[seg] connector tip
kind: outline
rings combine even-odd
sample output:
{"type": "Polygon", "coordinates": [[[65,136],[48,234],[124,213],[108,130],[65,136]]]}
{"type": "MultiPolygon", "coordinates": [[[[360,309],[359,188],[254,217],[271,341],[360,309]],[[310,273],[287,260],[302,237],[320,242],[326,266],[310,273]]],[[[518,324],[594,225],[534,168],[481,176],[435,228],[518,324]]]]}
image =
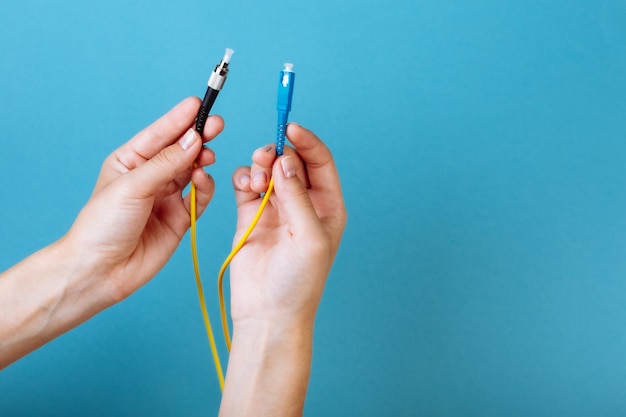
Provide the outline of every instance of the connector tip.
{"type": "Polygon", "coordinates": [[[295,66],[291,63],[285,63],[284,66],[284,70],[282,71],[289,72],[293,72],[293,66],[295,66]]]}
{"type": "Polygon", "coordinates": [[[234,52],[234,50],[230,48],[226,48],[224,56],[222,60],[224,63],[228,64],[234,52]]]}

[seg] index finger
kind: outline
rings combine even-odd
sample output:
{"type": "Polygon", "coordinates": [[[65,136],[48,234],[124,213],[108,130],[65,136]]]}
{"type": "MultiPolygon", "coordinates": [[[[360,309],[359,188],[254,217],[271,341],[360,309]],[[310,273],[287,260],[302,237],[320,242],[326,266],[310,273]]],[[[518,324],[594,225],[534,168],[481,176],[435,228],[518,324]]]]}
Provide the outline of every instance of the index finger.
{"type": "MultiPolygon", "coordinates": [[[[121,159],[126,158],[129,164],[128,169],[133,169],[138,162],[132,163],[138,155],[144,161],[156,156],[161,150],[177,141],[193,123],[197,115],[198,110],[200,106],[200,100],[196,97],[189,97],[182,101],[153,123],[141,131],[125,144],[119,148],[117,152],[121,159]]],[[[211,139],[217,135],[223,128],[223,120],[218,116],[211,115],[207,120],[203,134],[203,142],[211,139]]]]}

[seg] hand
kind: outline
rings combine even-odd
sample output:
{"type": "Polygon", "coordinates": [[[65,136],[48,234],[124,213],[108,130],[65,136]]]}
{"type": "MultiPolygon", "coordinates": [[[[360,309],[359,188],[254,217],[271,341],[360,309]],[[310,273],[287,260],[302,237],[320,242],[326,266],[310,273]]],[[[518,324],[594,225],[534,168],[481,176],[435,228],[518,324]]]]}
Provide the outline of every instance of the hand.
{"type": "Polygon", "coordinates": [[[276,161],[274,145],[269,145],[256,151],[253,155],[253,166],[238,168],[233,177],[238,213],[238,221],[235,242],[243,235],[257,210],[261,200],[260,193],[267,191],[269,175],[273,176],[275,184],[274,193],[254,231],[231,264],[231,305],[232,317],[236,332],[237,323],[248,319],[274,321],[295,320],[302,324],[311,325],[322,294],[326,279],[339,245],[346,221],[346,214],[338,174],[330,151],[312,132],[294,124],[288,124],[287,136],[295,148],[285,147],[285,154],[276,161]]]}
{"type": "MultiPolygon", "coordinates": [[[[160,119],[134,137],[105,160],[95,190],[68,233],[61,239],[35,253],[0,275],[0,369],[88,319],[99,312],[126,297],[153,277],[168,260],[189,226],[189,197],[182,198],[182,191],[191,179],[196,183],[198,214],[205,209],[212,197],[214,188],[213,180],[200,168],[215,162],[213,151],[203,148],[201,138],[191,127],[200,105],[199,99],[191,98],[183,101],[160,119]],[[198,168],[192,169],[194,160],[198,168]]],[[[208,118],[203,134],[208,141],[213,138],[224,128],[221,118],[213,116],[208,118]]]]}
{"type": "MultiPolygon", "coordinates": [[[[189,208],[190,203],[189,196],[182,198],[181,193],[191,179],[196,184],[198,215],[202,213],[211,200],[214,189],[213,179],[201,168],[215,162],[214,152],[202,146],[202,140],[192,126],[200,104],[198,98],[188,98],[180,103],[161,118],[118,149],[105,160],[93,194],[64,240],[72,248],[67,252],[76,254],[89,266],[97,266],[99,283],[113,303],[126,297],[149,280],[161,269],[171,256],[190,225],[189,208]],[[197,168],[192,169],[195,160],[197,168]]],[[[211,140],[223,130],[223,122],[220,117],[210,116],[204,128],[204,141],[211,140]]]]}
{"type": "Polygon", "coordinates": [[[235,242],[239,241],[256,213],[261,201],[260,193],[267,190],[270,172],[274,179],[274,192],[258,224],[246,243],[232,262],[230,278],[233,337],[224,392],[220,409],[220,417],[243,416],[302,416],[310,371],[312,352],[313,325],[316,312],[331,265],[336,254],[346,221],[346,214],[337,171],[330,151],[313,133],[295,124],[289,124],[286,133],[295,148],[285,147],[285,154],[276,160],[274,145],[269,145],[253,153],[253,166],[238,168],[233,177],[238,213],[238,221],[235,242]]]}

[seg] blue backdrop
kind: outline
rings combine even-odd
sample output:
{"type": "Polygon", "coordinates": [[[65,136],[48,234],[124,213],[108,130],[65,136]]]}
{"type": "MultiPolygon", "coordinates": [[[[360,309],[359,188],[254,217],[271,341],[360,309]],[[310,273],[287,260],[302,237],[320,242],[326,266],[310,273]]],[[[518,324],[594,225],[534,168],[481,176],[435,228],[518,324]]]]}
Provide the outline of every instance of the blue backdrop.
{"type": "MultiPolygon", "coordinates": [[[[297,76],[292,119],[314,130],[331,146],[339,166],[349,214],[348,226],[318,314],[311,381],[304,414],[311,416],[609,416],[626,414],[626,6],[625,0],[504,1],[500,0],[230,1],[14,0],[0,2],[0,271],[64,234],[89,196],[104,157],[184,97],[204,94],[206,80],[227,46],[235,49],[230,77],[214,109],[226,119],[226,130],[214,143],[218,163],[209,169],[218,184],[215,198],[200,224],[201,265],[207,288],[212,288],[219,267],[230,247],[235,218],[230,176],[235,167],[248,163],[252,150],[274,139],[276,79],[284,61],[294,62],[297,76]]],[[[0,372],[0,416],[208,416],[218,413],[219,392],[197,302],[188,237],[162,272],[132,297],[0,372]]],[[[209,295],[212,316],[217,317],[217,297],[209,295]]]]}

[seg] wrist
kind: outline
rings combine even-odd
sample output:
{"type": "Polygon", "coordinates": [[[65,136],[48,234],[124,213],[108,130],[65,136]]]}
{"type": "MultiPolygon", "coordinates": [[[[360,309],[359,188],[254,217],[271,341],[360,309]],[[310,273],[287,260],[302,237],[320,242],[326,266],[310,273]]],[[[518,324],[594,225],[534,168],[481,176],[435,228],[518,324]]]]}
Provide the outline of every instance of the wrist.
{"type": "Polygon", "coordinates": [[[30,256],[1,275],[0,286],[0,369],[81,323],[107,306],[105,302],[96,296],[93,271],[77,255],[68,248],[65,240],[61,239],[30,256]],[[23,295],[15,298],[16,293],[23,295]]]}
{"type": "Polygon", "coordinates": [[[92,262],[85,256],[66,239],[62,238],[35,254],[36,268],[30,278],[34,285],[28,296],[32,299],[33,307],[39,306],[46,314],[39,318],[41,335],[47,339],[51,339],[80,324],[99,312],[114,304],[102,287],[101,272],[96,263],[92,262]]]}
{"type": "Polygon", "coordinates": [[[97,312],[113,305],[123,298],[116,294],[120,291],[111,283],[116,281],[111,279],[115,274],[115,262],[107,251],[97,245],[97,243],[86,238],[83,229],[73,227],[67,234],[54,244],[58,249],[59,254],[65,258],[67,271],[69,279],[69,289],[73,292],[81,293],[83,298],[89,300],[92,305],[97,308],[97,312]]]}
{"type": "Polygon", "coordinates": [[[252,319],[240,320],[233,323],[233,349],[253,351],[260,359],[271,356],[279,352],[306,355],[311,351],[313,338],[313,325],[311,322],[295,320],[286,320],[278,321],[274,320],[252,319]]]}
{"type": "Polygon", "coordinates": [[[246,362],[248,366],[256,367],[260,370],[278,369],[284,365],[308,366],[312,355],[313,327],[311,323],[292,320],[274,321],[251,319],[244,321],[239,321],[233,324],[233,337],[231,353],[231,357],[240,355],[246,362]]]}
{"type": "Polygon", "coordinates": [[[66,285],[64,291],[68,299],[74,299],[78,311],[95,311],[90,316],[114,304],[115,301],[107,287],[106,281],[107,271],[104,267],[103,262],[93,255],[90,250],[73,241],[66,235],[48,248],[52,250],[53,255],[64,260],[62,267],[58,274],[65,277],[66,285]]]}
{"type": "Polygon", "coordinates": [[[233,340],[229,361],[225,387],[220,416],[243,415],[272,416],[297,416],[302,414],[311,365],[313,333],[313,326],[299,321],[286,320],[282,321],[254,320],[247,320],[234,323],[233,340]]]}

